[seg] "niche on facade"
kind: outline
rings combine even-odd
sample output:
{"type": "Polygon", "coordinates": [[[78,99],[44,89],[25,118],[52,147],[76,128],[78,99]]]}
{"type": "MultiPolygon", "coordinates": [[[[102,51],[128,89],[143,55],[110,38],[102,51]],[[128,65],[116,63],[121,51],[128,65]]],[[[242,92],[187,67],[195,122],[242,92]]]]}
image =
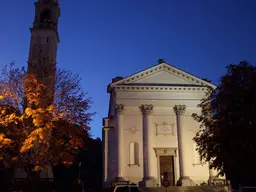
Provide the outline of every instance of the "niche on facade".
{"type": "Polygon", "coordinates": [[[129,145],[129,164],[127,165],[132,166],[139,166],[139,146],[137,142],[131,142],[129,145]]]}

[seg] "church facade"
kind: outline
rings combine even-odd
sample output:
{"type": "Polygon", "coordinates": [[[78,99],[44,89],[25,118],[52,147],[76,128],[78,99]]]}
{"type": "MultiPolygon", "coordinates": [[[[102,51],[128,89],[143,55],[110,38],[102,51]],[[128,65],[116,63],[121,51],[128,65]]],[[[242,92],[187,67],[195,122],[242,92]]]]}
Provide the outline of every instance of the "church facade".
{"type": "Polygon", "coordinates": [[[125,78],[119,77],[114,78],[108,86],[108,92],[110,95],[109,112],[107,117],[103,119],[103,127],[102,136],[103,140],[104,174],[104,183],[105,187],[109,186],[113,181],[120,180],[125,180],[148,187],[164,186],[164,177],[168,180],[170,185],[177,185],[190,186],[206,182],[217,174],[215,171],[209,169],[209,165],[200,161],[199,155],[196,149],[196,145],[193,139],[199,129],[199,124],[190,116],[194,113],[200,113],[200,109],[197,106],[205,95],[208,86],[215,88],[215,86],[207,81],[185,72],[160,60],[158,64],[147,69],[125,78]]]}

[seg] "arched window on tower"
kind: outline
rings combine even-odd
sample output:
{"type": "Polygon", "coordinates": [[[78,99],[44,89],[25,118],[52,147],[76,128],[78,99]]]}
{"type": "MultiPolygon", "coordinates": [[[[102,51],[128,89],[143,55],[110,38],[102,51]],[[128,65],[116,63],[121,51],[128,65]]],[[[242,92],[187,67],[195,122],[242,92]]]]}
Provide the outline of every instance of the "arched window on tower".
{"type": "Polygon", "coordinates": [[[46,9],[44,10],[43,10],[40,16],[40,23],[50,23],[51,19],[51,14],[50,10],[46,9]]]}
{"type": "Polygon", "coordinates": [[[135,142],[131,142],[129,146],[129,166],[139,165],[139,147],[138,143],[135,142]]]}

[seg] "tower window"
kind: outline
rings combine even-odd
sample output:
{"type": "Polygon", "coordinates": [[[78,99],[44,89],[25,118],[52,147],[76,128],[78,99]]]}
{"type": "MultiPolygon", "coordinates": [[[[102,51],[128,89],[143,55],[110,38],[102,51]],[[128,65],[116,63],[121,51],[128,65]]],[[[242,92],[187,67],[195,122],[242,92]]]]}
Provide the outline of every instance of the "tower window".
{"type": "Polygon", "coordinates": [[[51,20],[51,14],[50,10],[46,9],[44,10],[43,10],[40,16],[40,23],[49,23],[51,20]]]}

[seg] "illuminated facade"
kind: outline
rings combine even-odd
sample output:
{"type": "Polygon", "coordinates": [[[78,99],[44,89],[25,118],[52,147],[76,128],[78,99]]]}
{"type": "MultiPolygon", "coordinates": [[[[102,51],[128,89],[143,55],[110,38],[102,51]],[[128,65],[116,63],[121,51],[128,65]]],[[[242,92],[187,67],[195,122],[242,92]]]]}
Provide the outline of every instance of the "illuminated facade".
{"type": "Polygon", "coordinates": [[[209,165],[202,163],[196,150],[196,144],[192,139],[196,134],[199,129],[199,124],[190,116],[194,113],[200,113],[200,109],[197,106],[205,95],[208,86],[215,87],[213,84],[185,72],[160,60],[158,64],[152,67],[125,78],[119,77],[114,78],[107,88],[110,95],[110,101],[108,117],[103,119],[104,169],[104,177],[105,187],[115,180],[128,180],[135,183],[139,183],[143,186],[154,187],[163,185],[163,177],[167,174],[170,185],[175,185],[180,182],[184,186],[188,186],[207,182],[210,177],[217,173],[209,169],[209,165]]]}

